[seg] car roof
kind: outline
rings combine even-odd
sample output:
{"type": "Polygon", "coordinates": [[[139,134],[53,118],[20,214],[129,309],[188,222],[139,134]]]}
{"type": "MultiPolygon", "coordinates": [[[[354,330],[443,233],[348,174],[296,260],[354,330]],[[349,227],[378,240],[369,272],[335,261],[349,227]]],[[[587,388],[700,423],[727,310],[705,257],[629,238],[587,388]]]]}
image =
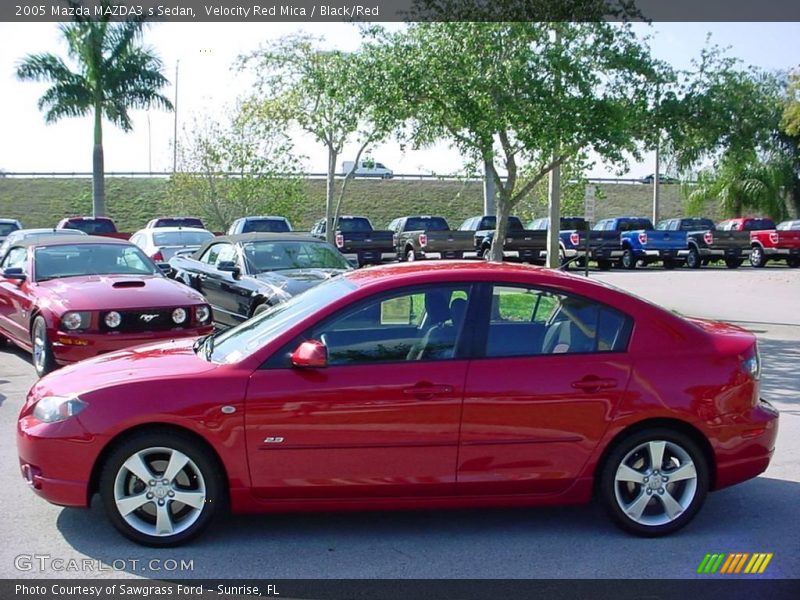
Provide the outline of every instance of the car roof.
{"type": "Polygon", "coordinates": [[[6,218],[0,218],[0,223],[13,223],[17,224],[20,222],[16,219],[6,218]]]}
{"type": "Polygon", "coordinates": [[[274,215],[261,215],[257,216],[253,216],[241,217],[235,221],[248,220],[276,220],[289,221],[286,217],[274,215]]]}
{"type": "Polygon", "coordinates": [[[194,232],[209,233],[213,235],[214,234],[205,228],[189,227],[162,227],[158,228],[146,228],[135,232],[131,235],[145,234],[145,233],[154,235],[160,233],[194,232]]]}
{"type": "Polygon", "coordinates": [[[63,235],[72,236],[79,235],[86,236],[87,234],[81,230],[73,229],[45,228],[32,228],[30,229],[21,229],[10,233],[9,236],[22,237],[51,234],[56,235],[63,235]]]}
{"type": "Polygon", "coordinates": [[[317,243],[325,243],[325,242],[306,233],[294,232],[251,232],[249,233],[219,236],[205,243],[208,245],[219,242],[240,243],[260,241],[305,241],[317,243]]]}
{"type": "Polygon", "coordinates": [[[23,239],[13,245],[18,246],[28,246],[45,247],[63,245],[67,244],[71,245],[80,244],[84,245],[93,244],[109,244],[133,246],[133,244],[127,240],[123,240],[115,238],[88,235],[80,236],[75,236],[71,234],[65,235],[57,235],[40,239],[23,239]]]}

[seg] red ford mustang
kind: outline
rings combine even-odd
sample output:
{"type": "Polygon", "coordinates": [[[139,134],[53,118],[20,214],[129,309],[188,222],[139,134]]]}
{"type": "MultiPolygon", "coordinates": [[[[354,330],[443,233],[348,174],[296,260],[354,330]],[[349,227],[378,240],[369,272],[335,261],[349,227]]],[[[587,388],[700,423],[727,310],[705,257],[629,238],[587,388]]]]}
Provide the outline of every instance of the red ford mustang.
{"type": "Polygon", "coordinates": [[[699,510],[708,492],[755,477],[768,467],[777,435],[778,412],[759,397],[759,359],[754,335],[727,324],[687,320],[622,292],[578,277],[520,265],[449,262],[376,267],[339,276],[227,331],[203,338],[148,345],[91,359],[42,379],[32,388],[18,421],[18,449],[22,474],[36,493],[57,505],[84,506],[98,492],[113,523],[126,537],[153,546],[177,545],[196,535],[229,505],[234,512],[429,507],[506,506],[588,502],[595,492],[621,527],[641,535],[663,535],[684,526],[699,510]]]}
{"type": "Polygon", "coordinates": [[[10,247],[0,267],[0,340],[8,340],[33,353],[33,363],[40,376],[54,369],[57,364],[66,364],[107,352],[154,340],[203,335],[213,331],[211,311],[201,294],[163,276],[154,263],[130,242],[98,237],[55,236],[33,240],[21,240],[10,247]]]}

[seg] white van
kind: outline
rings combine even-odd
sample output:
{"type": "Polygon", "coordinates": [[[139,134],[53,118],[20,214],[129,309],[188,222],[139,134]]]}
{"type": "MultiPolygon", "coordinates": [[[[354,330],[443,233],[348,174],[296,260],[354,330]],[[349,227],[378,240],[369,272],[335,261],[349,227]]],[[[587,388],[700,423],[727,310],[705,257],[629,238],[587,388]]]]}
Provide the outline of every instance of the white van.
{"type": "MultiPolygon", "coordinates": [[[[384,179],[391,179],[393,176],[393,171],[384,166],[382,163],[369,160],[360,160],[354,175],[357,177],[378,177],[384,179]]],[[[353,167],[354,163],[353,161],[344,161],[342,164],[343,174],[347,175],[353,167]]]]}

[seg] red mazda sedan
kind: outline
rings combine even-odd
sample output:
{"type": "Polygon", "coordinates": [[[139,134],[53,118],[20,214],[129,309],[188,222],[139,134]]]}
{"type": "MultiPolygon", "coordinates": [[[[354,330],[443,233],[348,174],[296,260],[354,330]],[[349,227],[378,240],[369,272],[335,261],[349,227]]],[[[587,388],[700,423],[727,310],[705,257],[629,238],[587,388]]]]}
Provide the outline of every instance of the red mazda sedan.
{"type": "Polygon", "coordinates": [[[522,265],[446,262],[375,267],[336,277],[229,330],[192,341],[183,340],[138,347],[88,360],[42,379],[31,390],[18,421],[18,449],[22,474],[36,493],[55,504],[85,507],[98,492],[113,523],[128,538],[153,546],[175,545],[194,537],[228,506],[235,512],[533,505],[588,502],[596,493],[617,523],[633,533],[650,536],[671,533],[691,521],[709,492],[752,478],[767,469],[777,436],[778,412],[759,397],[759,358],[754,336],[727,324],[687,320],[620,291],[578,277],[522,265]]]}
{"type": "Polygon", "coordinates": [[[126,241],[90,236],[57,236],[30,240],[24,239],[12,245],[0,265],[0,341],[10,340],[32,353],[34,367],[40,376],[61,365],[149,341],[206,335],[213,330],[211,309],[199,293],[164,276],[155,264],[134,245],[126,241]]]}

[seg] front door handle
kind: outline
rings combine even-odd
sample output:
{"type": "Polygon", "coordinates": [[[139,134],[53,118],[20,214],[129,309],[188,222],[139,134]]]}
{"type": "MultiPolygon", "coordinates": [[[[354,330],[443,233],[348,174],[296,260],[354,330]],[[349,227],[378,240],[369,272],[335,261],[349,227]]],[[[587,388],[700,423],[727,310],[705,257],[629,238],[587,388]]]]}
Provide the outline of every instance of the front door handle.
{"type": "Polygon", "coordinates": [[[612,378],[601,378],[593,376],[588,376],[580,380],[572,382],[571,386],[576,389],[588,392],[594,392],[603,389],[612,389],[617,387],[617,380],[612,378]]]}
{"type": "Polygon", "coordinates": [[[406,388],[403,390],[403,394],[415,396],[419,398],[430,398],[436,395],[452,393],[454,387],[447,385],[419,384],[412,387],[406,388]]]}

